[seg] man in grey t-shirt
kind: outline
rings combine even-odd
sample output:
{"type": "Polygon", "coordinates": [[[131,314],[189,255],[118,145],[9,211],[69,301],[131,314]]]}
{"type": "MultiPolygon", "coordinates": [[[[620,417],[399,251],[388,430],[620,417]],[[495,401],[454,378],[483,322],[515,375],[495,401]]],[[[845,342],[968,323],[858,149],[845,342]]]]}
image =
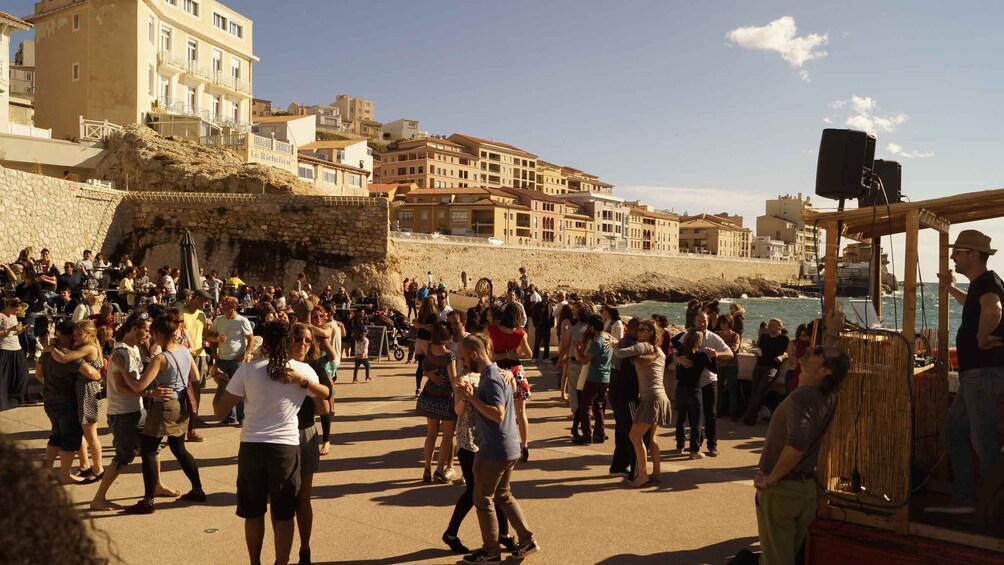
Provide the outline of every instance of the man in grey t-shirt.
{"type": "Polygon", "coordinates": [[[458,355],[467,370],[481,373],[480,382],[476,391],[468,382],[458,386],[458,395],[473,406],[477,414],[476,431],[478,450],[474,463],[475,482],[473,496],[483,539],[483,547],[463,559],[468,562],[498,561],[500,554],[499,531],[494,505],[498,504],[519,536],[517,549],[512,553],[518,560],[537,551],[539,547],[529,529],[519,504],[510,492],[511,474],[520,455],[520,445],[515,418],[513,393],[502,377],[498,366],[489,358],[484,340],[471,334],[460,341],[457,347],[458,355]]]}
{"type": "MultiPolygon", "coordinates": [[[[818,346],[801,359],[800,386],[788,396],[773,413],[768,430],[754,485],[757,489],[756,510],[759,536],[763,553],[761,563],[768,565],[793,563],[816,512],[815,466],[821,438],[836,406],[836,392],[849,371],[851,360],[847,354],[831,346],[818,346]]],[[[828,327],[842,327],[842,322],[835,326],[828,323],[828,327]]],[[[837,332],[828,333],[832,339],[837,332]]]]}

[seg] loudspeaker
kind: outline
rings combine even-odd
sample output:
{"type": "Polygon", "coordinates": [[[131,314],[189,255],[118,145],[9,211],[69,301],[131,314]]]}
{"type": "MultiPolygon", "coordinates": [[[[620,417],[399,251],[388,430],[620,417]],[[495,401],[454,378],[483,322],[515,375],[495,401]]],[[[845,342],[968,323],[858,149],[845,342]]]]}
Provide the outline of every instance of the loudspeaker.
{"type": "Polygon", "coordinates": [[[848,198],[858,198],[868,192],[874,158],[876,141],[875,137],[859,131],[836,129],[823,129],[818,156],[815,193],[819,196],[835,199],[848,198]]]}
{"type": "Polygon", "coordinates": [[[879,186],[878,182],[874,183],[870,191],[859,199],[860,208],[898,203],[902,201],[901,184],[901,164],[895,161],[881,160],[875,160],[873,166],[873,173],[881,180],[885,191],[884,196],[879,186]]]}

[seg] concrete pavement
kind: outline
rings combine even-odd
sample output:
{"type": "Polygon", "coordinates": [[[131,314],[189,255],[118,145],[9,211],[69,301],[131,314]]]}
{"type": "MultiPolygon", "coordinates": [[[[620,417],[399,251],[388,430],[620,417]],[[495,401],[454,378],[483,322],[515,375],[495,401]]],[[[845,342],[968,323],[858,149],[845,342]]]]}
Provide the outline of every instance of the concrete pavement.
{"type": "MultiPolygon", "coordinates": [[[[719,421],[721,457],[698,460],[663,454],[663,482],[655,488],[629,489],[621,478],[606,476],[614,443],[580,447],[570,442],[568,408],[558,401],[557,377],[549,364],[527,367],[534,395],[528,405],[531,459],[517,467],[512,488],[544,550],[525,562],[546,564],[723,563],[729,555],[757,541],[752,480],[766,424],[751,428],[728,421],[719,421]]],[[[414,365],[387,361],[373,364],[374,382],[351,384],[351,368],[341,370],[336,388],[336,414],[332,429],[333,445],[314,480],[314,530],[312,544],[314,563],[394,564],[399,563],[438,564],[459,562],[460,557],[450,553],[440,539],[463,486],[426,484],[421,481],[425,420],[414,415],[414,365]]],[[[199,463],[208,503],[159,502],[155,515],[133,516],[86,510],[97,484],[66,487],[80,511],[91,519],[100,543],[127,563],[160,564],[234,564],[247,562],[242,521],[235,514],[236,459],[240,429],[214,426],[200,431],[207,441],[187,444],[199,463]]],[[[0,413],[0,428],[42,457],[49,425],[40,404],[0,413]]],[[[143,493],[138,457],[111,489],[110,499],[129,505],[143,493]]],[[[161,453],[165,483],[184,492],[190,486],[167,449],[161,453]]],[[[461,528],[460,537],[471,548],[479,546],[477,519],[473,510],[461,528]]],[[[665,451],[675,446],[671,430],[660,430],[660,445],[665,451]]],[[[110,432],[102,429],[106,465],[113,453],[110,432]]],[[[268,563],[274,554],[268,528],[263,556],[268,563]]],[[[203,414],[208,414],[213,388],[203,391],[203,414]]],[[[291,558],[295,564],[299,541],[293,543],[291,558]]],[[[608,413],[609,436],[613,437],[612,418],[608,413]]]]}

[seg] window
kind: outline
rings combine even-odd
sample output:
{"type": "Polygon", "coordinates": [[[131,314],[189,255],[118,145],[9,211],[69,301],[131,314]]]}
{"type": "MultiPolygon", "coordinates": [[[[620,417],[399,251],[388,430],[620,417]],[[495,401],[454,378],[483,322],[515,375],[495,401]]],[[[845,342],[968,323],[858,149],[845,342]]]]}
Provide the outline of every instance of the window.
{"type": "Polygon", "coordinates": [[[170,52],[172,49],[172,32],[171,28],[165,26],[161,28],[161,50],[170,52]]]}
{"type": "Polygon", "coordinates": [[[213,48],[212,53],[212,70],[218,72],[222,71],[222,65],[223,53],[219,49],[213,48]]]}
{"type": "Polygon", "coordinates": [[[461,224],[469,222],[468,215],[468,211],[451,211],[451,224],[461,224]]]}
{"type": "Polygon", "coordinates": [[[196,90],[190,87],[186,87],[186,96],[187,94],[186,102],[190,110],[191,111],[195,111],[197,106],[196,94],[196,90]]]}
{"type": "Polygon", "coordinates": [[[151,45],[156,45],[156,23],[154,18],[151,15],[148,22],[148,40],[151,45]]]}
{"type": "Polygon", "coordinates": [[[159,77],[160,83],[160,94],[163,99],[163,103],[169,103],[171,96],[171,86],[170,79],[162,76],[159,77]]]}
{"type": "Polygon", "coordinates": [[[199,15],[199,3],[195,0],[184,0],[184,8],[186,12],[196,17],[200,16],[199,15]]]}
{"type": "Polygon", "coordinates": [[[148,91],[151,96],[155,95],[156,83],[155,69],[153,65],[150,65],[148,71],[148,91]]]}
{"type": "Polygon", "coordinates": [[[337,173],[330,171],[324,171],[322,175],[322,179],[324,183],[329,184],[337,184],[337,173]]]}
{"type": "Polygon", "coordinates": [[[213,116],[217,116],[221,114],[221,109],[222,103],[221,98],[217,96],[212,96],[212,108],[211,108],[213,116]]]}
{"type": "Polygon", "coordinates": [[[399,212],[398,216],[398,220],[402,223],[411,223],[413,220],[413,212],[409,210],[410,211],[403,211],[399,212]]]}
{"type": "Polygon", "coordinates": [[[227,18],[218,13],[213,13],[213,25],[221,30],[226,31],[228,27],[227,25],[228,21],[227,18]]]}
{"type": "Polygon", "coordinates": [[[298,174],[299,178],[311,180],[315,179],[314,178],[314,168],[310,166],[298,165],[298,174]]]}
{"type": "Polygon", "coordinates": [[[190,38],[187,42],[187,58],[189,62],[196,62],[198,59],[198,41],[190,38]]]}
{"type": "Polygon", "coordinates": [[[80,26],[80,18],[79,14],[74,14],[73,17],[72,30],[75,31],[79,30],[80,26]]]}
{"type": "Polygon", "coordinates": [[[232,66],[232,77],[235,79],[241,79],[241,60],[235,57],[231,59],[232,63],[231,68],[232,66]]]}
{"type": "Polygon", "coordinates": [[[243,39],[243,26],[240,24],[231,20],[229,23],[229,32],[236,37],[243,39]]]}
{"type": "Polygon", "coordinates": [[[80,67],[79,63],[73,63],[71,69],[71,73],[72,81],[77,82],[80,78],[80,67]]]}
{"type": "Polygon", "coordinates": [[[173,6],[177,6],[177,0],[165,0],[166,2],[167,3],[173,6]]]}

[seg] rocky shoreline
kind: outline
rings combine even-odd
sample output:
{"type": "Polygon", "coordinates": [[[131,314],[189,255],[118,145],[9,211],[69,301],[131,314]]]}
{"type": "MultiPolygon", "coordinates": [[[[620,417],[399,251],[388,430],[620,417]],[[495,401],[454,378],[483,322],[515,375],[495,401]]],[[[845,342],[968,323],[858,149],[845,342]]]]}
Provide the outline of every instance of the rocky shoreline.
{"type": "Polygon", "coordinates": [[[727,298],[797,297],[806,295],[794,287],[759,278],[739,277],[730,281],[713,278],[707,278],[695,281],[654,273],[645,273],[629,280],[607,285],[602,285],[598,290],[581,292],[595,303],[603,303],[616,305],[646,301],[675,302],[686,302],[692,299],[706,301],[727,298]]]}

